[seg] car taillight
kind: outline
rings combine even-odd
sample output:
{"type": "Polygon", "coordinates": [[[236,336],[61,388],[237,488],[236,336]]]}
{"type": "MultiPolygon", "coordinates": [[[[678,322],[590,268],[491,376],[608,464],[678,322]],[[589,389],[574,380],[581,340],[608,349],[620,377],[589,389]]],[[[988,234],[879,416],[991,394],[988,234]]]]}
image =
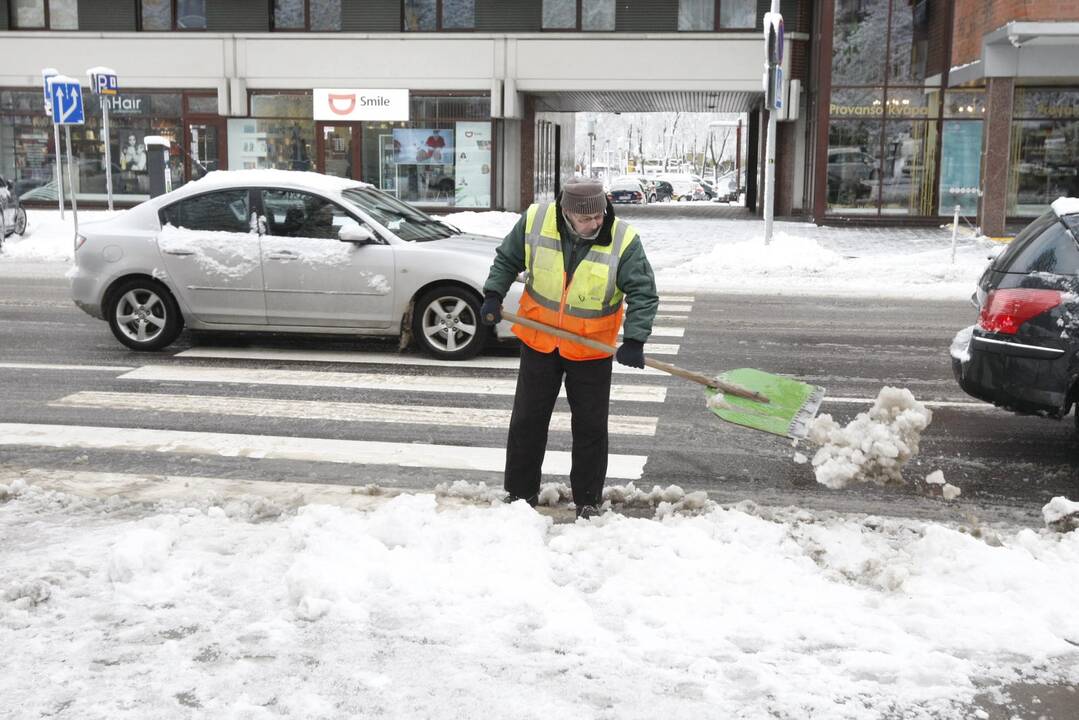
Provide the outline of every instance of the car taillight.
{"type": "Polygon", "coordinates": [[[1062,303],[1062,292],[1054,290],[1034,289],[1007,289],[991,291],[981,309],[978,326],[985,331],[1013,335],[1027,321],[1062,303]]]}

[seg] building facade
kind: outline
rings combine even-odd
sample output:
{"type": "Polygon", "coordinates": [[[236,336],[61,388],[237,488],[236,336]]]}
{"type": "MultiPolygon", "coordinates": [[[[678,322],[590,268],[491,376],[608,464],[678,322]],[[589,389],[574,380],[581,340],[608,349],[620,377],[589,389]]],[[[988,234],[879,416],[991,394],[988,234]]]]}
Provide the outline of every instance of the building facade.
{"type": "MultiPolygon", "coordinates": [[[[170,169],[174,187],[217,167],[308,169],[362,179],[426,208],[519,209],[535,199],[552,198],[573,170],[574,112],[743,112],[748,136],[746,204],[755,210],[763,171],[762,16],[770,0],[0,0],[0,171],[29,202],[55,200],[55,142],[43,107],[40,70],[50,66],[77,78],[94,65],[116,69],[122,92],[108,100],[114,195],[129,204],[147,197],[143,136],[163,135],[171,140],[170,169]],[[406,92],[407,119],[328,119],[316,109],[316,98],[360,90],[406,92]]],[[[1079,1],[1062,0],[781,0],[785,21],[785,106],[778,119],[776,212],[828,223],[936,223],[959,207],[991,234],[1003,233],[1005,223],[1034,215],[1060,194],[1079,194],[1074,161],[1079,143],[1079,1]]],[[[104,200],[106,174],[100,108],[93,100],[85,125],[73,129],[77,196],[87,204],[104,200]]]]}

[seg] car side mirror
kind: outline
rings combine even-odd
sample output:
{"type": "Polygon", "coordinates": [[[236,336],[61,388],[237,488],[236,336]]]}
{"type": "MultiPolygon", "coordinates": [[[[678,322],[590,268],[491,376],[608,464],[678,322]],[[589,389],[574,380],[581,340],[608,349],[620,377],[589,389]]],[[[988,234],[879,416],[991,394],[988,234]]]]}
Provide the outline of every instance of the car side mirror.
{"type": "Polygon", "coordinates": [[[368,228],[357,224],[343,226],[339,231],[338,236],[340,241],[354,243],[358,245],[377,244],[377,239],[372,231],[368,228]]]}

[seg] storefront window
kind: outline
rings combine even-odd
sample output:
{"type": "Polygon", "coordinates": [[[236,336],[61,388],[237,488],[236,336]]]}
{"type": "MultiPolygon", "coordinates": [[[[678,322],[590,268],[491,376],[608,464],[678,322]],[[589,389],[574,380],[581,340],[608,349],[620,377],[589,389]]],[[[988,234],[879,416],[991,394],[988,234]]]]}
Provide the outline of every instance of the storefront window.
{"type": "Polygon", "coordinates": [[[936,154],[936,122],[900,120],[886,122],[884,126],[884,152],[881,176],[881,213],[892,215],[910,215],[921,216],[934,214],[932,178],[935,170],[936,154]]]}
{"type": "Polygon", "coordinates": [[[1075,160],[1079,155],[1079,91],[1068,88],[1041,89],[1019,88],[1015,91],[1014,112],[1011,135],[1011,153],[1008,200],[1008,215],[1031,216],[1041,214],[1046,206],[1058,197],[1079,195],[1079,172],[1075,160]]]}
{"type": "Polygon", "coordinates": [[[229,119],[228,124],[228,143],[229,169],[273,169],[307,171],[314,169],[314,121],[310,119],[229,119]]]}
{"type": "Polygon", "coordinates": [[[367,122],[362,124],[362,179],[405,201],[425,206],[490,207],[493,166],[493,129],[489,117],[489,98],[478,96],[423,96],[411,98],[410,122],[367,122]]]}
{"type": "Polygon", "coordinates": [[[216,115],[218,111],[218,100],[216,95],[208,95],[204,96],[196,95],[189,95],[186,100],[187,104],[187,112],[191,114],[212,114],[216,115]]]}
{"type": "Polygon", "coordinates": [[[710,31],[714,30],[715,5],[714,0],[679,0],[678,31],[710,31]]]}
{"type": "Polygon", "coordinates": [[[404,31],[433,31],[437,29],[436,19],[437,0],[404,0],[404,31]]]}
{"type": "Polygon", "coordinates": [[[880,168],[879,156],[881,145],[882,122],[876,119],[832,119],[829,124],[829,140],[827,170],[827,206],[829,211],[839,211],[849,214],[877,214],[880,168]]]}
{"type": "Polygon", "coordinates": [[[720,27],[726,29],[753,29],[756,25],[757,3],[753,0],[722,0],[720,4],[720,27]]]}
{"type": "Polygon", "coordinates": [[[928,43],[928,0],[918,0],[911,2],[893,2],[890,44],[889,81],[896,84],[916,84],[925,79],[928,43]]]}
{"type": "Polygon", "coordinates": [[[889,0],[835,0],[835,12],[833,36],[832,85],[874,85],[884,82],[884,51],[887,41],[889,0]]]}

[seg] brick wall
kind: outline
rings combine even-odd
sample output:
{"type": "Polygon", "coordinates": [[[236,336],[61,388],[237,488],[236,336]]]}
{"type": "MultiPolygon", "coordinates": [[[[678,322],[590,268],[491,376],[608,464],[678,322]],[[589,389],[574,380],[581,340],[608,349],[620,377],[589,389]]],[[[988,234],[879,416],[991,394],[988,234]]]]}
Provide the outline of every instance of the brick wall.
{"type": "Polygon", "coordinates": [[[958,66],[978,60],[981,56],[982,42],[984,35],[1001,27],[1011,21],[1079,21],[1079,3],[1074,0],[955,0],[955,19],[953,37],[952,66],[958,66]]]}

